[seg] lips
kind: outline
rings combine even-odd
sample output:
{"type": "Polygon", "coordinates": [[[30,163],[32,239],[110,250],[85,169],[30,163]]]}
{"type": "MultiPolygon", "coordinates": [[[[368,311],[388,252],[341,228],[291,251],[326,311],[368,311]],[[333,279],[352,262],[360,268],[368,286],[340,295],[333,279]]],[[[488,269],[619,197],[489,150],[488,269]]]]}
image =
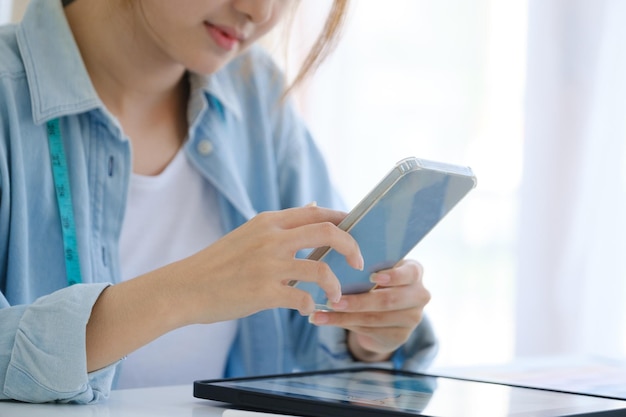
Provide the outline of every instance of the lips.
{"type": "Polygon", "coordinates": [[[229,27],[214,25],[205,21],[205,26],[209,34],[216,44],[220,47],[227,51],[232,50],[236,45],[242,41],[242,36],[238,34],[236,30],[229,27]]]}

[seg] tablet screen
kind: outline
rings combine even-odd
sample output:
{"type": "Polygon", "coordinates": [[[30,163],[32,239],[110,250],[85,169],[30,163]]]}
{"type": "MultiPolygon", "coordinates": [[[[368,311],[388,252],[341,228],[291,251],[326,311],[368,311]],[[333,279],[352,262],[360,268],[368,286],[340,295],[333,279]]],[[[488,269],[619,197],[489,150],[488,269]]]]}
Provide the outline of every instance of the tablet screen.
{"type": "Polygon", "coordinates": [[[507,416],[526,417],[581,416],[588,415],[601,416],[626,415],[626,401],[560,392],[449,378],[372,368],[355,369],[263,377],[209,381],[196,381],[194,396],[221,401],[249,408],[308,416],[415,416],[450,417],[455,416],[474,417],[507,416]]]}

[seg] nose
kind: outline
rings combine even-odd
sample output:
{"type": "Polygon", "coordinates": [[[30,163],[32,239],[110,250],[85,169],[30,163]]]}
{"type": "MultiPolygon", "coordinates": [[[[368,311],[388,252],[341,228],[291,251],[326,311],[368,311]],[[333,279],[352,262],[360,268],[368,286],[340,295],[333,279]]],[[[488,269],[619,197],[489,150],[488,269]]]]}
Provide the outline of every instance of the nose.
{"type": "Polygon", "coordinates": [[[246,15],[250,21],[256,24],[264,23],[271,19],[274,11],[276,0],[235,0],[233,3],[236,10],[246,15]]]}

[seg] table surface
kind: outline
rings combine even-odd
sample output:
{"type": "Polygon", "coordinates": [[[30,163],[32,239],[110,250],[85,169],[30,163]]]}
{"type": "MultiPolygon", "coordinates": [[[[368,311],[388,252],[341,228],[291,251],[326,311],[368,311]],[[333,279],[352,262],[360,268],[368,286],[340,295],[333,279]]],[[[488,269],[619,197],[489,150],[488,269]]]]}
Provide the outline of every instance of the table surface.
{"type": "Polygon", "coordinates": [[[617,398],[626,399],[626,357],[614,358],[593,356],[571,355],[519,358],[508,363],[433,369],[432,372],[438,375],[446,375],[464,378],[484,380],[493,382],[514,384],[532,387],[545,388],[617,398]]]}
{"type": "Polygon", "coordinates": [[[221,403],[194,398],[192,385],[174,386],[123,390],[114,390],[108,400],[98,404],[90,405],[29,404],[14,402],[0,402],[0,417],[53,417],[57,416],[70,417],[86,416],[101,417],[153,417],[166,416],[189,417],[221,417],[226,407],[221,403]]]}
{"type": "MultiPolygon", "coordinates": [[[[499,365],[459,367],[433,370],[435,374],[460,377],[557,389],[568,391],[594,394],[626,399],[626,360],[608,360],[604,358],[554,357],[512,361],[512,363],[499,365]]],[[[80,416],[109,417],[155,417],[166,416],[189,417],[221,417],[228,408],[228,404],[194,398],[192,384],[187,385],[119,390],[113,390],[109,400],[93,405],[30,404],[0,400],[0,417],[75,417],[80,416]]]]}

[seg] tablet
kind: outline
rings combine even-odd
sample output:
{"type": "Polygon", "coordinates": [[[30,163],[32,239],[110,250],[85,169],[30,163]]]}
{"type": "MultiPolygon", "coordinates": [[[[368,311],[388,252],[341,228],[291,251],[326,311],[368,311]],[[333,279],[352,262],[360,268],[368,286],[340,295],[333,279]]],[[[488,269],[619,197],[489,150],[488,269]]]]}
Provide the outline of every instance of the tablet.
{"type": "MultiPolygon", "coordinates": [[[[469,167],[410,157],[399,161],[371,191],[357,205],[338,226],[352,235],[359,244],[365,263],[363,271],[357,270],[348,265],[343,255],[327,247],[317,248],[309,254],[308,259],[321,260],[327,263],[340,282],[343,294],[352,294],[370,291],[374,285],[368,280],[372,273],[393,267],[396,263],[405,257],[476,184],[476,178],[469,167]]],[[[288,283],[310,293],[314,300],[318,309],[328,310],[326,295],[316,283],[294,281],[288,283]]]]}
{"type": "Polygon", "coordinates": [[[378,368],[358,368],[244,378],[194,381],[194,397],[220,401],[242,409],[316,417],[386,417],[409,416],[446,417],[498,417],[621,416],[626,415],[626,401],[595,396],[475,381],[378,368]]]}

